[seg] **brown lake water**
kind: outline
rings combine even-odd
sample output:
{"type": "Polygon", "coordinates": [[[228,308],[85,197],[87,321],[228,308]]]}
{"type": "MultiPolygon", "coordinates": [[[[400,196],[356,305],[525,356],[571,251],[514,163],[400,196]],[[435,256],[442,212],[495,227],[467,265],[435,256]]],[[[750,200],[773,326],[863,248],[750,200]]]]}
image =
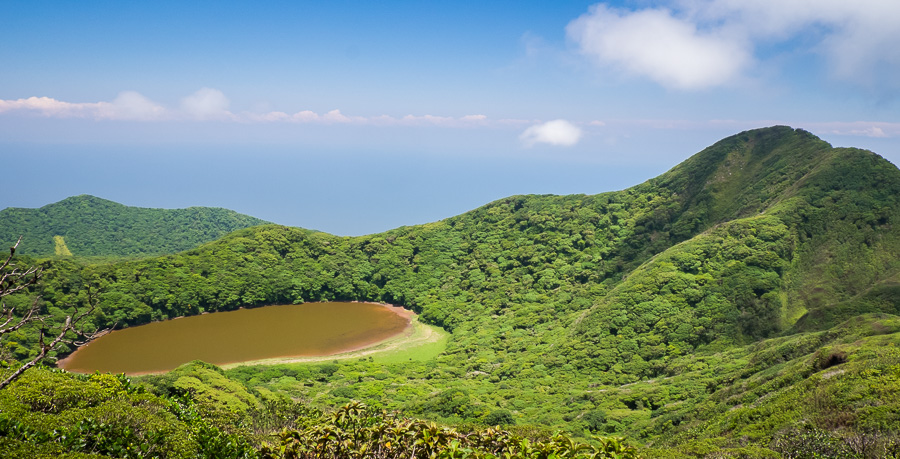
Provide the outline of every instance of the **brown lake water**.
{"type": "Polygon", "coordinates": [[[115,331],[96,339],[58,363],[60,367],[73,372],[90,373],[94,371],[133,374],[164,372],[196,359],[218,365],[274,358],[330,355],[362,348],[401,333],[409,325],[409,319],[382,305],[363,303],[335,303],[270,306],[200,315],[169,320],[115,331]]]}

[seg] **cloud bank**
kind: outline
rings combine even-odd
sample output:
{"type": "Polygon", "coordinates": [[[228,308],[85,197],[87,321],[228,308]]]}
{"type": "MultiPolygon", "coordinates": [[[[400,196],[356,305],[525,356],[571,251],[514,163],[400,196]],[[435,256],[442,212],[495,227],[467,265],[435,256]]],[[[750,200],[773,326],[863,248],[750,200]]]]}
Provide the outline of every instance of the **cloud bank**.
{"type": "Polygon", "coordinates": [[[111,102],[75,103],[61,101],[47,97],[30,97],[25,99],[11,100],[0,100],[0,113],[16,111],[31,112],[45,117],[62,118],[83,118],[133,120],[147,120],[160,119],[166,116],[167,111],[161,106],[153,102],[136,92],[130,91],[123,91],[111,102]]]}
{"type": "Polygon", "coordinates": [[[407,115],[400,117],[385,115],[367,117],[347,115],[336,109],[320,114],[306,109],[292,114],[280,111],[232,113],[229,109],[230,101],[220,90],[203,88],[182,99],[178,109],[168,109],[133,91],[123,91],[111,102],[72,103],[47,97],[32,97],[14,100],[0,100],[0,113],[23,113],[52,118],[83,118],[99,120],[162,121],[227,121],[243,123],[295,123],[350,124],[386,126],[414,126],[469,127],[497,125],[515,125],[528,124],[530,120],[489,120],[486,115],[476,114],[454,117],[431,115],[407,115]]]}
{"type": "Polygon", "coordinates": [[[566,28],[568,38],[573,41],[581,52],[600,66],[647,78],[665,87],[683,90],[694,90],[731,84],[746,76],[749,70],[778,54],[788,58],[809,53],[822,57],[831,75],[840,80],[882,91],[900,91],[900,81],[894,77],[900,69],[900,30],[896,23],[900,13],[900,2],[893,0],[732,0],[667,0],[655,3],[661,6],[636,10],[615,9],[602,3],[592,6],[587,13],[572,21],[566,28]]]}
{"type": "Polygon", "coordinates": [[[573,124],[563,119],[558,119],[529,127],[519,137],[525,147],[531,147],[539,143],[557,146],[572,146],[578,143],[582,136],[582,130],[573,124]]]}
{"type": "Polygon", "coordinates": [[[711,126],[733,126],[738,130],[778,124],[783,124],[806,128],[815,132],[852,136],[892,138],[900,137],[900,122],[860,121],[806,122],[802,120],[660,120],[656,119],[638,120],[596,120],[573,122],[561,119],[545,122],[532,119],[493,119],[481,114],[456,117],[432,115],[409,115],[398,117],[388,115],[366,116],[348,115],[336,109],[321,114],[306,109],[291,114],[279,111],[230,113],[228,99],[221,91],[205,88],[183,99],[178,109],[167,108],[133,91],[124,91],[111,101],[80,103],[68,102],[46,97],[32,97],[13,100],[0,100],[0,116],[36,116],[50,118],[75,118],[101,120],[116,120],[136,122],[157,122],[161,121],[260,124],[299,124],[381,126],[412,126],[468,129],[473,128],[526,129],[518,136],[521,143],[528,147],[543,144],[555,146],[573,146],[581,141],[584,129],[604,129],[621,126],[644,126],[656,129],[695,129],[711,126]]]}

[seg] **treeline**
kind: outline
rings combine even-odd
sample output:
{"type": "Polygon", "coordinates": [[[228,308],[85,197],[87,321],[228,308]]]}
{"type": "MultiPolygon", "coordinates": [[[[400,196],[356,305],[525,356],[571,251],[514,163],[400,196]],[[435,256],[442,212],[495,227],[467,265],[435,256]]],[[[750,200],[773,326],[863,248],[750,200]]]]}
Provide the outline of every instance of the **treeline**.
{"type": "Polygon", "coordinates": [[[466,427],[455,429],[399,416],[395,413],[370,408],[360,403],[351,403],[333,412],[323,412],[287,398],[262,391],[251,391],[224,378],[220,369],[199,362],[181,368],[154,385],[136,384],[123,376],[99,375],[82,376],[38,368],[31,371],[0,394],[0,450],[5,458],[65,457],[178,458],[208,457],[222,459],[286,458],[488,458],[537,459],[553,457],[582,458],[637,458],[637,450],[617,438],[598,438],[586,444],[562,434],[550,435],[538,432],[518,434],[498,428],[466,427]]]}

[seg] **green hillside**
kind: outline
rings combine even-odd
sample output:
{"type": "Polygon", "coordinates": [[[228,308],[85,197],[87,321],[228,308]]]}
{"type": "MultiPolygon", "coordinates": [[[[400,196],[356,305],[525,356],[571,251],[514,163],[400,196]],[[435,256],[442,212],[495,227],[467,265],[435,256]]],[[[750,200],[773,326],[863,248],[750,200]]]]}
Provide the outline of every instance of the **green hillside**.
{"type": "MultiPolygon", "coordinates": [[[[900,170],[871,151],[833,147],[805,131],[780,126],[741,133],[718,142],[659,177],[625,190],[589,196],[513,196],[439,222],[360,237],[343,237],[272,225],[244,229],[184,253],[87,267],[63,260],[51,261],[41,292],[49,312],[58,315],[85,297],[74,278],[91,283],[101,292],[97,324],[135,325],[161,319],[253,305],[326,300],[366,300],[402,304],[420,313],[420,319],[452,332],[446,350],[433,360],[383,364],[364,359],[327,364],[242,367],[215,373],[235,386],[209,382],[195,366],[142,380],[164,395],[189,393],[213,406],[239,391],[300,401],[301,405],[330,409],[354,400],[451,425],[506,424],[524,435],[546,438],[556,429],[584,439],[594,434],[625,436],[649,457],[887,457],[900,451],[900,234],[892,225],[900,221],[900,170]]],[[[24,332],[8,350],[21,359],[34,351],[35,337],[24,332]]]]}
{"type": "Polygon", "coordinates": [[[81,195],[36,209],[8,208],[0,211],[0,243],[14,244],[19,236],[25,236],[19,248],[20,253],[37,256],[119,256],[154,255],[179,252],[219,238],[234,230],[267,223],[256,218],[219,208],[192,207],[185,209],[156,209],[132,207],[87,195],[81,195]]]}

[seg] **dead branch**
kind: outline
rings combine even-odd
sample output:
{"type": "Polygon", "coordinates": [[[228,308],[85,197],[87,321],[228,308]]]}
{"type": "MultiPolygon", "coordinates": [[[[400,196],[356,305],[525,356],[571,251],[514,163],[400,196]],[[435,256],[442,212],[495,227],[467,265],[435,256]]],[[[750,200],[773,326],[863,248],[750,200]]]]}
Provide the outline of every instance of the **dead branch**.
{"type": "MultiPolygon", "coordinates": [[[[20,367],[11,375],[7,379],[0,383],[0,391],[20,376],[28,369],[32,367],[42,360],[48,353],[54,349],[61,343],[66,343],[78,347],[99,336],[109,331],[109,329],[95,330],[87,333],[83,328],[81,321],[92,314],[96,308],[96,303],[89,295],[89,300],[90,308],[83,312],[79,312],[76,306],[74,314],[66,317],[65,321],[60,330],[48,345],[45,341],[45,329],[40,330],[39,347],[39,352],[34,358],[20,367]],[[75,335],[74,339],[69,335],[75,335]]],[[[38,320],[43,323],[43,317],[38,320]]]]}
{"type": "MultiPolygon", "coordinates": [[[[38,267],[30,267],[21,272],[12,262],[15,252],[20,243],[22,238],[20,236],[14,246],[10,247],[10,253],[0,265],[0,298],[17,292],[37,283],[41,276],[42,270],[38,267]]],[[[3,313],[6,312],[4,306],[3,313]]]]}
{"type": "MultiPolygon", "coordinates": [[[[43,271],[38,267],[29,267],[23,271],[19,270],[12,262],[15,252],[22,239],[21,235],[16,243],[10,249],[10,253],[0,265],[0,298],[16,293],[36,284],[41,277],[43,271]]],[[[32,305],[16,323],[13,308],[8,308],[5,303],[0,302],[0,315],[5,316],[5,320],[0,325],[0,336],[16,330],[29,323],[38,319],[35,315],[39,309],[38,302],[36,298],[32,305]]]]}
{"type": "MultiPolygon", "coordinates": [[[[86,287],[88,308],[84,311],[79,311],[78,307],[74,305],[74,313],[66,317],[58,332],[54,332],[52,341],[46,343],[47,328],[41,327],[39,338],[39,350],[35,357],[20,367],[0,384],[0,389],[4,388],[44,358],[61,343],[65,343],[78,347],[98,336],[106,333],[110,329],[96,330],[88,332],[84,329],[83,320],[92,315],[97,307],[97,300],[89,285],[86,287]]],[[[14,246],[10,248],[10,253],[0,265],[0,298],[23,290],[37,284],[43,273],[40,267],[29,267],[24,270],[20,270],[12,263],[14,254],[22,238],[20,237],[14,246]]],[[[36,297],[30,307],[18,319],[14,314],[14,308],[8,308],[5,303],[0,303],[0,316],[5,316],[5,320],[0,325],[0,337],[16,330],[26,325],[39,322],[43,325],[49,317],[39,315],[39,301],[40,297],[36,297]]]]}

